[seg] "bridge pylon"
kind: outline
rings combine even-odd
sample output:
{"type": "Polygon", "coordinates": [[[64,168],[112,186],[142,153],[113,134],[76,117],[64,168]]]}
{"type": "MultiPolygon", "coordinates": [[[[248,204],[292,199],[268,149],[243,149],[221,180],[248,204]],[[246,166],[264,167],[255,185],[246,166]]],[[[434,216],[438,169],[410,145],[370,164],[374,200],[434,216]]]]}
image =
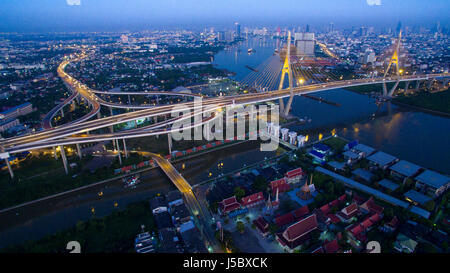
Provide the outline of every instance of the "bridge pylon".
{"type": "Polygon", "coordinates": [[[402,32],[400,31],[399,35],[394,52],[389,62],[387,69],[385,70],[384,77],[386,77],[387,73],[388,73],[390,68],[391,68],[392,64],[395,64],[395,71],[397,76],[401,75],[400,74],[399,63],[399,51],[401,40],[402,32]]]}
{"type": "Polygon", "coordinates": [[[289,86],[290,96],[287,104],[284,108],[284,103],[282,98],[279,99],[280,111],[283,116],[287,116],[289,113],[293,98],[294,94],[293,93],[292,86],[293,88],[292,79],[292,72],[290,64],[290,56],[291,36],[291,32],[289,31],[288,30],[287,49],[286,56],[284,62],[281,74],[281,77],[278,90],[282,90],[283,88],[286,73],[288,76],[289,86]]]}

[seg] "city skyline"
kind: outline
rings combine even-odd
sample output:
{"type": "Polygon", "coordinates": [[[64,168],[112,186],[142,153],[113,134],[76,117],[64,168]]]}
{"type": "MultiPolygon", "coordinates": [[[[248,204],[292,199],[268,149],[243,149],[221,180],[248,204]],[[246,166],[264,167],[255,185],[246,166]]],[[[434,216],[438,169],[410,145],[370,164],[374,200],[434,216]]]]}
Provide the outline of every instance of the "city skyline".
{"type": "Polygon", "coordinates": [[[399,20],[405,25],[415,26],[419,25],[430,26],[439,22],[444,28],[449,22],[448,18],[443,11],[450,7],[448,1],[439,0],[433,1],[431,6],[429,2],[416,0],[410,1],[383,1],[379,0],[335,1],[327,0],[322,2],[283,0],[275,2],[271,1],[238,1],[234,0],[224,1],[182,1],[172,0],[159,2],[136,0],[126,2],[119,0],[105,1],[69,0],[19,1],[5,0],[0,4],[2,21],[0,25],[0,31],[5,32],[111,31],[139,30],[164,28],[171,29],[178,28],[181,24],[185,27],[200,29],[207,25],[219,27],[232,27],[233,22],[238,21],[243,25],[254,26],[281,26],[304,25],[308,24],[319,27],[333,22],[337,28],[365,25],[375,25],[381,27],[395,26],[399,20]]]}

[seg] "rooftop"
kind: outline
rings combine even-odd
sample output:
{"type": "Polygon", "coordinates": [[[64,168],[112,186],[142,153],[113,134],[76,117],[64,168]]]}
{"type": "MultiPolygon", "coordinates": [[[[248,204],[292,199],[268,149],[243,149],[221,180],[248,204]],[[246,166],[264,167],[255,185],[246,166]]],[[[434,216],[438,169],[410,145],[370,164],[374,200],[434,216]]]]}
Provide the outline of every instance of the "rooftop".
{"type": "Polygon", "coordinates": [[[366,170],[359,168],[355,170],[352,173],[357,176],[362,178],[367,181],[371,181],[370,180],[373,176],[374,175],[370,172],[366,170]]]}
{"type": "Polygon", "coordinates": [[[342,154],[346,157],[348,157],[352,159],[356,159],[360,156],[359,155],[351,151],[346,151],[342,154]]]}
{"type": "Polygon", "coordinates": [[[389,168],[390,169],[402,175],[409,177],[415,175],[421,168],[420,166],[416,165],[405,160],[401,160],[398,162],[389,168]]]}
{"type": "Polygon", "coordinates": [[[357,144],[357,145],[353,147],[353,149],[358,151],[361,152],[366,153],[364,154],[369,155],[375,151],[375,149],[369,146],[362,144],[357,144]]]}
{"type": "Polygon", "coordinates": [[[397,158],[393,156],[380,151],[366,158],[368,159],[368,160],[377,164],[381,166],[384,166],[389,164],[396,160],[397,158]]]}
{"type": "Polygon", "coordinates": [[[328,162],[328,165],[334,168],[339,170],[343,170],[345,166],[345,163],[344,162],[330,161],[332,162],[328,162]]]}
{"type": "Polygon", "coordinates": [[[431,200],[432,200],[432,198],[414,190],[411,190],[405,193],[404,192],[404,196],[420,204],[424,204],[431,200]]]}
{"type": "Polygon", "coordinates": [[[439,188],[445,185],[450,182],[450,178],[449,177],[430,170],[427,170],[422,173],[416,177],[416,180],[422,183],[435,188],[439,188]]]}
{"type": "Polygon", "coordinates": [[[380,181],[377,183],[381,186],[391,190],[394,191],[399,187],[399,185],[395,183],[390,180],[386,179],[384,179],[380,181]]]}

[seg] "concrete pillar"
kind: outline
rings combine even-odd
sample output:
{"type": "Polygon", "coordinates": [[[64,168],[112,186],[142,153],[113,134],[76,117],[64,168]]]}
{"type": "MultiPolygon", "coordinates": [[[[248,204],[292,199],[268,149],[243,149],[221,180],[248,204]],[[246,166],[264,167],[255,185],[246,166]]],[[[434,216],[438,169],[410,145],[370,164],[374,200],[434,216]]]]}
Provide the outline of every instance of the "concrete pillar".
{"type": "Polygon", "coordinates": [[[53,154],[55,159],[58,159],[57,151],[56,150],[56,146],[54,146],[53,149],[53,154]]]}
{"type": "Polygon", "coordinates": [[[61,111],[61,116],[64,117],[64,113],[63,108],[65,107],[61,107],[60,113],[61,111]]]}
{"type": "Polygon", "coordinates": [[[282,136],[282,140],[287,141],[288,141],[288,137],[289,129],[285,128],[282,128],[281,131],[282,136]]]}
{"type": "Polygon", "coordinates": [[[388,95],[390,97],[392,97],[395,91],[395,90],[397,87],[400,81],[397,81],[393,87],[391,89],[388,95]]]}
{"type": "Polygon", "coordinates": [[[304,146],[304,145],[306,138],[306,137],[302,135],[298,135],[300,136],[297,136],[297,146],[300,147],[304,146]]]}
{"type": "Polygon", "coordinates": [[[62,145],[58,147],[60,147],[60,150],[64,166],[66,174],[68,174],[69,173],[68,164],[66,156],[64,149],[64,148],[62,145]]]}
{"type": "Polygon", "coordinates": [[[404,93],[407,93],[408,91],[409,86],[410,82],[411,81],[407,81],[405,82],[404,93]]]}
{"type": "Polygon", "coordinates": [[[128,96],[128,104],[131,105],[131,99],[129,93],[128,96]]]}
{"type": "Polygon", "coordinates": [[[14,174],[11,166],[9,160],[8,156],[6,159],[5,157],[5,161],[9,171],[11,179],[15,178],[14,177],[14,174]]]}
{"type": "Polygon", "coordinates": [[[283,113],[284,109],[284,103],[283,98],[280,98],[279,101],[279,107],[280,113],[283,113]]]}
{"type": "Polygon", "coordinates": [[[113,111],[112,107],[109,107],[110,111],[110,115],[113,116],[113,111]]]}
{"type": "Polygon", "coordinates": [[[82,158],[82,154],[81,150],[80,145],[78,142],[76,145],[77,151],[78,157],[79,155],[80,161],[82,158]]]}
{"type": "Polygon", "coordinates": [[[128,153],[126,145],[126,141],[124,137],[123,142],[124,148],[124,152],[125,158],[128,158],[128,153]]]}
{"type": "Polygon", "coordinates": [[[387,96],[387,87],[385,82],[384,81],[382,85],[383,89],[383,96],[387,96]]]}
{"type": "Polygon", "coordinates": [[[288,117],[289,115],[290,110],[291,106],[294,96],[292,93],[289,98],[288,102],[284,110],[284,117],[288,117]]]}
{"type": "Polygon", "coordinates": [[[295,132],[289,132],[289,143],[293,145],[295,145],[295,142],[297,138],[297,133],[295,132]]]}
{"type": "Polygon", "coordinates": [[[420,87],[420,80],[417,80],[415,90],[416,92],[419,91],[420,87]]]}
{"type": "Polygon", "coordinates": [[[98,112],[97,113],[97,119],[100,119],[101,117],[100,111],[98,112]]]}
{"type": "Polygon", "coordinates": [[[116,139],[112,142],[116,142],[116,148],[118,152],[119,160],[120,165],[122,165],[122,159],[120,151],[120,147],[119,144],[118,139],[116,139]]]}
{"type": "Polygon", "coordinates": [[[166,135],[168,136],[168,141],[169,155],[173,154],[172,153],[172,137],[170,133],[166,135]]]}

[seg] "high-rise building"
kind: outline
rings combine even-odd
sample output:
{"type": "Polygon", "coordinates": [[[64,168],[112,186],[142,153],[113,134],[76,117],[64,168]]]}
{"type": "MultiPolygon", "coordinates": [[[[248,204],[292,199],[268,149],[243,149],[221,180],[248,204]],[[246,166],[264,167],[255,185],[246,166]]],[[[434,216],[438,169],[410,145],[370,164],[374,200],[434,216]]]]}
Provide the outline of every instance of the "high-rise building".
{"type": "Polygon", "coordinates": [[[225,41],[225,31],[218,31],[218,41],[225,41]]]}
{"type": "Polygon", "coordinates": [[[313,56],[314,56],[314,48],[315,44],[314,37],[314,33],[295,33],[294,36],[295,44],[297,52],[298,55],[313,56]]]}
{"type": "Polygon", "coordinates": [[[235,38],[239,39],[240,37],[241,39],[241,27],[239,23],[237,21],[235,24],[235,38]]]}

